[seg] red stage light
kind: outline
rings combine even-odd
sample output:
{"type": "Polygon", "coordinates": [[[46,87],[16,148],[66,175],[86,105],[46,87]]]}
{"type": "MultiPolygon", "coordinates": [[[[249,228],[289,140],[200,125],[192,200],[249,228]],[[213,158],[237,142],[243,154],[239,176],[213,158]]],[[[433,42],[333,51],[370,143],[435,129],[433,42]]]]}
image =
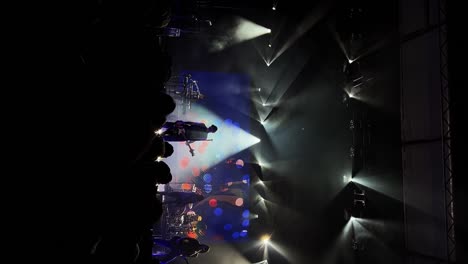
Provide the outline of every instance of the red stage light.
{"type": "Polygon", "coordinates": [[[210,207],[217,207],[217,200],[215,199],[210,199],[209,202],[210,207]]]}
{"type": "Polygon", "coordinates": [[[196,232],[191,231],[187,232],[187,237],[197,239],[198,237],[199,236],[195,233],[196,232]]]}
{"type": "Polygon", "coordinates": [[[197,177],[200,176],[200,169],[198,167],[194,167],[193,166],[192,171],[193,176],[197,177]]]}
{"type": "Polygon", "coordinates": [[[191,190],[192,189],[192,185],[188,183],[183,183],[181,186],[182,189],[185,190],[191,190]]]}
{"type": "Polygon", "coordinates": [[[188,164],[189,166],[190,160],[188,157],[185,157],[181,159],[179,163],[180,167],[183,169],[187,168],[188,164]]]}

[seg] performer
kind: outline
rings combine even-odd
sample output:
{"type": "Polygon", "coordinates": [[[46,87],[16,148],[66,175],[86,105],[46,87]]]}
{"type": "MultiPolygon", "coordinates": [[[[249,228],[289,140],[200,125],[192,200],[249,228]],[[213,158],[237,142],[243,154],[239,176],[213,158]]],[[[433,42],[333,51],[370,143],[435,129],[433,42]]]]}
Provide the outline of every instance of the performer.
{"type": "Polygon", "coordinates": [[[207,140],[208,133],[214,133],[217,131],[217,127],[214,124],[209,127],[205,127],[207,126],[203,123],[198,123],[196,122],[184,121],[179,120],[175,122],[166,122],[163,126],[166,130],[163,135],[165,141],[192,141],[190,142],[207,140]]]}
{"type": "Polygon", "coordinates": [[[163,127],[167,130],[162,134],[165,141],[179,141],[177,142],[185,141],[190,150],[190,152],[194,157],[194,151],[189,144],[198,141],[203,141],[208,140],[208,133],[215,133],[218,129],[214,124],[208,127],[203,123],[184,121],[179,120],[175,122],[166,122],[163,127]]]}

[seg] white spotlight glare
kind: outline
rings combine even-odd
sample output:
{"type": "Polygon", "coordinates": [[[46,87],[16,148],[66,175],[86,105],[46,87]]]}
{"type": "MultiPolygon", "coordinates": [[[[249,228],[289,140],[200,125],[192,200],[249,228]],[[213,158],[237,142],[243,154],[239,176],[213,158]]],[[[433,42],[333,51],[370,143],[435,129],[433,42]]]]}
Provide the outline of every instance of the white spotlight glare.
{"type": "Polygon", "coordinates": [[[268,47],[270,47],[271,49],[272,45],[271,42],[270,44],[269,42],[268,47]]]}
{"type": "Polygon", "coordinates": [[[258,88],[259,93],[261,90],[261,88],[258,88]]]}
{"type": "Polygon", "coordinates": [[[265,108],[266,104],[267,103],[262,103],[262,107],[263,105],[265,108]]]}
{"type": "Polygon", "coordinates": [[[164,130],[160,129],[156,131],[155,130],[155,134],[160,135],[164,132],[162,131],[164,130]]]}
{"type": "Polygon", "coordinates": [[[264,235],[259,239],[266,245],[269,243],[271,236],[269,235],[264,235]]]}
{"type": "Polygon", "coordinates": [[[263,125],[264,125],[266,121],[261,120],[263,121],[259,122],[263,125]]]}
{"type": "Polygon", "coordinates": [[[349,64],[352,64],[354,60],[350,59],[348,59],[349,64]]]}
{"type": "Polygon", "coordinates": [[[236,43],[249,40],[258,37],[262,35],[271,33],[271,29],[264,27],[253,22],[239,17],[237,20],[238,25],[234,30],[233,42],[236,43]]]}
{"type": "Polygon", "coordinates": [[[343,181],[345,184],[353,181],[352,177],[350,176],[344,175],[343,177],[343,181]]]}
{"type": "Polygon", "coordinates": [[[158,162],[162,161],[163,158],[160,156],[158,156],[156,160],[158,162]]]}
{"type": "Polygon", "coordinates": [[[272,10],[276,10],[276,7],[274,6],[273,5],[272,10]]]}

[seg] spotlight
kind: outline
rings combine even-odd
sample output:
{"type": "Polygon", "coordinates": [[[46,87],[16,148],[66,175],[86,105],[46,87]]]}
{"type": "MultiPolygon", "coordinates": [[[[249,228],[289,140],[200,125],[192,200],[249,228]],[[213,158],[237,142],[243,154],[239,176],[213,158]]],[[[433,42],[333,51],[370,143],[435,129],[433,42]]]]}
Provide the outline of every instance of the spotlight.
{"type": "Polygon", "coordinates": [[[258,88],[258,92],[262,91],[261,90],[261,88],[258,88]]]}
{"type": "Polygon", "coordinates": [[[262,107],[263,105],[265,108],[266,104],[267,103],[262,103],[262,107]]]}
{"type": "Polygon", "coordinates": [[[250,214],[249,214],[247,219],[251,220],[256,219],[260,218],[259,217],[258,214],[257,214],[250,212],[250,214]]]}
{"type": "Polygon", "coordinates": [[[267,47],[270,47],[271,49],[272,45],[271,43],[267,45],[269,46],[267,47]]]}
{"type": "Polygon", "coordinates": [[[156,160],[158,162],[162,161],[163,158],[160,156],[158,156],[156,160]]]}
{"type": "Polygon", "coordinates": [[[274,6],[273,5],[272,10],[276,10],[276,6],[274,6]]]}
{"type": "Polygon", "coordinates": [[[352,177],[351,176],[343,175],[343,181],[345,184],[353,181],[352,177]]]}
{"type": "Polygon", "coordinates": [[[271,29],[267,29],[267,32],[270,33],[272,32],[271,29]]]}
{"type": "Polygon", "coordinates": [[[348,59],[349,64],[352,64],[354,60],[350,59],[348,59]]]}
{"type": "Polygon", "coordinates": [[[265,245],[269,244],[269,243],[271,236],[269,235],[263,235],[260,239],[265,245]]]}
{"type": "Polygon", "coordinates": [[[267,122],[262,120],[260,123],[263,125],[267,122]]]}
{"type": "Polygon", "coordinates": [[[155,134],[160,135],[162,135],[163,131],[164,130],[160,129],[156,131],[155,130],[155,134]]]}

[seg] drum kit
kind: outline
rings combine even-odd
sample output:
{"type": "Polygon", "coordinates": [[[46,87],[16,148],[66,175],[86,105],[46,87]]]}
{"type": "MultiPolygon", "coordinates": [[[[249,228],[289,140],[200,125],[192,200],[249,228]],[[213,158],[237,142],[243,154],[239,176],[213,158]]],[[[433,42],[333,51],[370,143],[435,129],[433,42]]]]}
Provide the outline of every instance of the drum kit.
{"type": "Polygon", "coordinates": [[[167,226],[166,233],[165,231],[167,237],[178,236],[185,236],[190,232],[195,232],[199,217],[196,215],[188,215],[187,213],[184,213],[180,214],[168,214],[168,217],[164,220],[166,220],[166,228],[167,226]]]}
{"type": "MultiPolygon", "coordinates": [[[[202,221],[202,217],[198,215],[192,210],[193,204],[180,205],[170,204],[163,204],[163,209],[164,213],[160,220],[153,229],[156,236],[165,239],[169,239],[174,236],[187,236],[187,233],[196,231],[198,222],[202,221]]],[[[168,184],[163,188],[165,192],[182,191],[194,192],[195,187],[190,190],[186,190],[180,189],[179,191],[177,184],[172,187],[168,184]]],[[[160,197],[163,202],[167,199],[166,195],[160,195],[163,197],[160,197]]]]}

